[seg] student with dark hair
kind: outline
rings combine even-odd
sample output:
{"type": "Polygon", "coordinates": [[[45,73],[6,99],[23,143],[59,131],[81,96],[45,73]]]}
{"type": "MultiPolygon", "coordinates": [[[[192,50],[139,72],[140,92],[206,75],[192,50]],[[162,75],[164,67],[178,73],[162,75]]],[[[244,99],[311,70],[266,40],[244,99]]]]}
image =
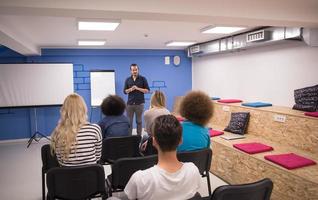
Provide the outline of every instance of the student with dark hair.
{"type": "Polygon", "coordinates": [[[180,108],[180,112],[181,116],[187,120],[182,123],[183,131],[183,143],[178,147],[178,151],[189,151],[207,148],[210,146],[210,138],[208,132],[208,128],[204,126],[206,126],[212,116],[212,104],[210,99],[208,95],[200,91],[191,91],[184,97],[181,103],[180,108]]]}
{"type": "Polygon", "coordinates": [[[198,168],[192,163],[183,163],[177,160],[176,147],[182,142],[182,128],[178,120],[172,115],[163,115],[156,118],[152,128],[154,136],[153,144],[158,151],[158,164],[146,170],[140,170],[134,173],[125,187],[124,191],[128,198],[128,199],[151,200],[170,200],[180,199],[180,200],[192,198],[199,190],[201,177],[198,168]]]}
{"type": "Polygon", "coordinates": [[[144,102],[145,104],[144,94],[149,92],[149,88],[148,84],[147,79],[139,74],[139,68],[137,64],[131,64],[130,68],[131,76],[126,79],[125,81],[124,88],[124,94],[128,94],[127,108],[126,113],[127,111],[127,116],[129,119],[131,127],[130,127],[129,131],[129,135],[132,135],[133,122],[134,114],[136,118],[137,130],[137,134],[140,135],[142,134],[142,114],[144,110],[144,102]]]}
{"type": "Polygon", "coordinates": [[[129,135],[129,131],[130,125],[128,118],[124,115],[123,116],[126,106],[124,100],[120,97],[116,95],[110,95],[104,99],[101,105],[101,107],[102,113],[106,116],[97,124],[101,127],[103,138],[112,137],[127,136],[129,135]]]}

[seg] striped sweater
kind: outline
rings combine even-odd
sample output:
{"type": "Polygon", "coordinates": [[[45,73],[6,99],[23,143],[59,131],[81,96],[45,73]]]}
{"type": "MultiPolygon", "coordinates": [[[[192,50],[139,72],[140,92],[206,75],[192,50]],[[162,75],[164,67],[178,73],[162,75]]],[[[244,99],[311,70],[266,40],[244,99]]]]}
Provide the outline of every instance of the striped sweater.
{"type": "Polygon", "coordinates": [[[102,147],[102,140],[101,131],[100,127],[96,124],[84,124],[80,129],[77,134],[76,139],[76,148],[73,147],[69,156],[67,160],[62,160],[61,152],[60,148],[56,149],[56,155],[59,162],[61,166],[75,166],[92,164],[96,164],[96,162],[100,160],[102,147]]]}

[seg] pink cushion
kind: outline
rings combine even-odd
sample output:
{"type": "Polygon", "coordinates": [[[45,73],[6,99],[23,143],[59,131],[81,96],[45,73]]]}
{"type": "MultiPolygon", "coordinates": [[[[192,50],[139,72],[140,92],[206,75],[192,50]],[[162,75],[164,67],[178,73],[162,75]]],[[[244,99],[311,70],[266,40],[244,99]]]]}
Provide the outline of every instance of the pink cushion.
{"type": "Polygon", "coordinates": [[[237,103],[242,102],[242,100],[236,99],[220,99],[222,100],[218,100],[218,102],[223,103],[237,103]]]}
{"type": "Polygon", "coordinates": [[[317,117],[318,117],[318,112],[305,112],[304,114],[308,116],[317,117]]]}
{"type": "Polygon", "coordinates": [[[222,131],[217,130],[209,129],[209,133],[210,137],[213,137],[218,136],[224,134],[224,132],[222,131]]]}
{"type": "Polygon", "coordinates": [[[287,153],[289,154],[272,155],[268,155],[264,157],[265,159],[275,163],[285,168],[290,169],[294,169],[302,167],[311,165],[315,165],[316,163],[315,161],[311,160],[295,154],[293,153],[287,153]]]}
{"type": "Polygon", "coordinates": [[[234,144],[233,146],[236,148],[249,154],[252,154],[264,152],[273,150],[274,149],[270,146],[265,145],[261,143],[253,142],[252,143],[248,143],[234,144]]]}
{"type": "Polygon", "coordinates": [[[179,116],[177,117],[176,117],[179,122],[183,122],[185,119],[183,117],[179,116]]]}

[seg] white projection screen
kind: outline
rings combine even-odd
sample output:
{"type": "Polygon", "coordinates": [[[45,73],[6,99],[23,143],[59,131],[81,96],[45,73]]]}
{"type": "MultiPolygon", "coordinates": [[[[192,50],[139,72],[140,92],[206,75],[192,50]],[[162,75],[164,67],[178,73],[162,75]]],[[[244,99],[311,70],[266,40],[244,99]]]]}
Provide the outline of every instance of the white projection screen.
{"type": "Polygon", "coordinates": [[[61,105],[67,95],[73,93],[73,64],[0,64],[0,107],[17,107],[40,106],[61,105]]]}
{"type": "Polygon", "coordinates": [[[95,70],[97,71],[92,71],[90,72],[91,92],[91,106],[95,107],[100,106],[104,98],[111,94],[112,95],[116,94],[115,93],[115,71],[113,70],[95,70]]]}

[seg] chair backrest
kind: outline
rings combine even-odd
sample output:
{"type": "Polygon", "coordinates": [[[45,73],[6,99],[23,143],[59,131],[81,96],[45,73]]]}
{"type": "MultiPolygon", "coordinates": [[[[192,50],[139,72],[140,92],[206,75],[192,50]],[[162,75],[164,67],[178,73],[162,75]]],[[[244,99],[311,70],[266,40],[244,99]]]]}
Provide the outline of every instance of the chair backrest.
{"type": "Polygon", "coordinates": [[[205,176],[209,172],[211,164],[212,155],[212,151],[210,148],[206,148],[204,149],[192,151],[180,152],[177,153],[178,160],[182,162],[192,162],[198,167],[200,174],[205,176]]]}
{"type": "Polygon", "coordinates": [[[271,193],[273,188],[273,183],[270,179],[266,178],[262,180],[257,182],[247,184],[235,185],[226,185],[216,188],[212,195],[211,200],[270,200],[271,193]]]}
{"type": "Polygon", "coordinates": [[[124,158],[116,160],[114,164],[112,166],[111,183],[111,187],[114,189],[122,189],[125,187],[133,173],[139,170],[144,170],[149,168],[153,166],[158,162],[158,158],[157,155],[153,155],[149,156],[131,158],[124,158]]]}
{"type": "Polygon", "coordinates": [[[141,138],[142,137],[138,135],[134,135],[132,136],[116,137],[112,137],[104,139],[102,145],[102,152],[101,161],[102,163],[109,162],[113,162],[118,159],[121,158],[132,157],[136,157],[140,155],[139,152],[139,146],[141,138]]]}
{"type": "Polygon", "coordinates": [[[158,154],[158,153],[157,149],[153,146],[153,138],[151,135],[147,140],[147,145],[145,151],[142,152],[144,156],[151,155],[158,154]]]}
{"type": "Polygon", "coordinates": [[[50,169],[47,174],[47,178],[48,196],[51,200],[57,198],[74,200],[77,199],[86,199],[93,196],[93,195],[100,194],[104,197],[106,197],[105,179],[104,168],[98,164],[83,166],[71,167],[63,167],[50,169]]]}
{"type": "Polygon", "coordinates": [[[42,169],[42,171],[45,173],[50,169],[54,167],[59,167],[59,164],[57,160],[56,156],[51,154],[51,149],[50,144],[46,144],[41,147],[42,169]]]}

